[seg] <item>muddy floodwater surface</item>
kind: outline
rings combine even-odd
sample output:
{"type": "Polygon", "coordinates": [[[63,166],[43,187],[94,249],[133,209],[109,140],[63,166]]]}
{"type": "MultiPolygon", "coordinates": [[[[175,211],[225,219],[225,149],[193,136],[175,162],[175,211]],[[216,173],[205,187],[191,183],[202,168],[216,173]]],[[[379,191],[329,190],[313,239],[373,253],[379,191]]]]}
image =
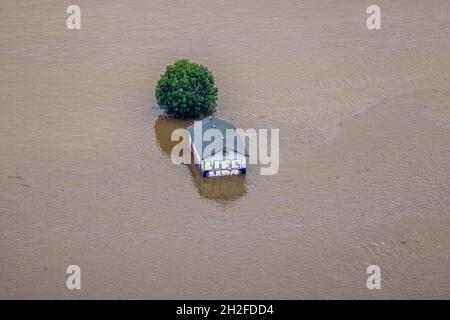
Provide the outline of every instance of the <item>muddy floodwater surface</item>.
{"type": "Polygon", "coordinates": [[[382,30],[368,30],[366,9],[373,1],[234,1],[76,1],[81,9],[81,30],[66,29],[66,3],[54,1],[5,1],[0,2],[0,298],[235,298],[301,299],[306,298],[450,298],[450,1],[376,1],[382,11],[382,30]],[[219,92],[217,116],[231,121],[239,128],[275,128],[280,130],[280,169],[277,175],[261,176],[258,166],[250,166],[246,177],[202,178],[195,167],[171,163],[171,130],[188,126],[190,122],[165,119],[155,101],[154,88],[166,66],[182,57],[206,65],[214,75],[219,92]],[[78,264],[82,273],[81,290],[66,290],[66,267],[78,264]],[[373,264],[382,268],[381,290],[366,289],[366,268],[373,264]]]}

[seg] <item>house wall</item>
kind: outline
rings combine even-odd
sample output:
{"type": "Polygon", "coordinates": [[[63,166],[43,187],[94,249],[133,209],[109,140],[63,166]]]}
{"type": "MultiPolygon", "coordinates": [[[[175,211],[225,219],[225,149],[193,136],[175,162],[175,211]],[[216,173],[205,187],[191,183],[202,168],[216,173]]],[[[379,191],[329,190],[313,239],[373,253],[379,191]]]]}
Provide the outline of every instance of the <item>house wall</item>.
{"type": "MultiPolygon", "coordinates": [[[[198,165],[202,173],[206,170],[209,171],[219,171],[226,168],[222,168],[222,161],[227,161],[227,160],[231,162],[237,160],[239,161],[239,169],[246,169],[247,159],[245,155],[240,153],[233,150],[227,149],[225,156],[222,151],[215,154],[201,161],[198,165]],[[213,165],[212,169],[206,167],[206,162],[211,162],[213,165]],[[214,166],[216,161],[220,161],[220,169],[218,169],[214,166]]],[[[192,139],[189,135],[189,142],[191,146],[191,150],[194,156],[197,161],[201,158],[197,150],[196,149],[194,144],[192,144],[192,139]]]]}
{"type": "Polygon", "coordinates": [[[201,169],[201,164],[202,162],[200,160],[201,158],[195,146],[192,142],[192,139],[190,135],[189,138],[189,143],[191,147],[191,150],[194,156],[195,161],[199,162],[194,164],[197,164],[201,169]]]}
{"type": "Polygon", "coordinates": [[[245,168],[246,168],[246,159],[245,155],[242,154],[234,151],[230,149],[227,155],[223,155],[222,152],[217,153],[203,160],[201,164],[201,168],[202,172],[205,171],[205,162],[210,162],[214,163],[216,161],[220,161],[229,160],[231,161],[236,160],[240,160],[240,169],[245,168]]]}

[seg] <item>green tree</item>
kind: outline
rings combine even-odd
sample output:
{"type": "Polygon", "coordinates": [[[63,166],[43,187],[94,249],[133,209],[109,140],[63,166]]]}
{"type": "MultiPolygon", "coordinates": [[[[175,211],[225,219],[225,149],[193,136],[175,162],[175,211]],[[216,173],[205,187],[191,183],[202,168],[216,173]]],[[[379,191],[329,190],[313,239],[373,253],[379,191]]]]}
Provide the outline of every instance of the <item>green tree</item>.
{"type": "Polygon", "coordinates": [[[168,115],[178,118],[186,118],[210,115],[215,111],[217,99],[218,91],[214,84],[214,77],[207,68],[200,64],[192,63],[186,59],[176,61],[173,65],[166,66],[166,71],[161,77],[157,84],[155,92],[157,102],[162,110],[168,115]]]}

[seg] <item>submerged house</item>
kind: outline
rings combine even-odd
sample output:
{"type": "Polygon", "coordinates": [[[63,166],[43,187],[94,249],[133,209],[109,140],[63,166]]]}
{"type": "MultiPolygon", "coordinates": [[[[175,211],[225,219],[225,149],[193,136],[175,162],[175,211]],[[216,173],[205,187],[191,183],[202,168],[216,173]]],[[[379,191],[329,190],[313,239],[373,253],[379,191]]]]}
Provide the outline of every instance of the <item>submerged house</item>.
{"type": "Polygon", "coordinates": [[[245,146],[241,137],[236,134],[236,128],[232,123],[216,117],[209,116],[200,121],[197,121],[192,125],[187,128],[189,135],[189,141],[194,161],[198,166],[203,177],[225,176],[234,175],[245,175],[247,162],[246,158],[247,154],[245,146]],[[210,148],[215,144],[218,148],[210,148]]]}

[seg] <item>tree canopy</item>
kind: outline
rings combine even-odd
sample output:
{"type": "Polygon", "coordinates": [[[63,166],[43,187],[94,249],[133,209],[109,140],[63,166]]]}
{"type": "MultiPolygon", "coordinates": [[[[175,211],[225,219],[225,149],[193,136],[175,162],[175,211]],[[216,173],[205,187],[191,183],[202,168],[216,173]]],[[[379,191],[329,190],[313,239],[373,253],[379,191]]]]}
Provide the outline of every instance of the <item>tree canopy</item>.
{"type": "Polygon", "coordinates": [[[162,110],[168,115],[177,118],[186,118],[210,115],[215,112],[218,93],[218,89],[215,86],[214,78],[210,71],[204,66],[200,64],[193,63],[186,59],[176,61],[173,65],[167,66],[165,72],[161,77],[157,84],[155,92],[157,102],[162,110]]]}

